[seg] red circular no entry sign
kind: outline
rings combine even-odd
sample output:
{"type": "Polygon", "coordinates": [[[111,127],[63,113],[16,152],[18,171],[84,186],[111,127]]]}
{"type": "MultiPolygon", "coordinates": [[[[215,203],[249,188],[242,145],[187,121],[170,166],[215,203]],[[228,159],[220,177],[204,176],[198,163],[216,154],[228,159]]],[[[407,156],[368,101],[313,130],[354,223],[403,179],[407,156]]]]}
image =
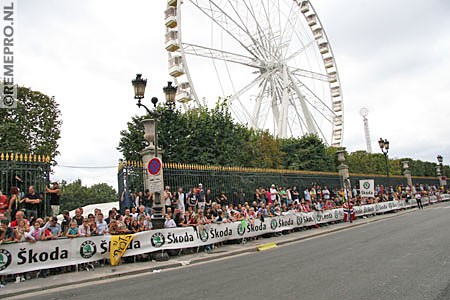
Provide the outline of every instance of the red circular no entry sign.
{"type": "Polygon", "coordinates": [[[159,174],[160,170],[161,170],[162,164],[160,159],[155,157],[149,161],[147,169],[148,171],[151,175],[155,175],[159,174]]]}

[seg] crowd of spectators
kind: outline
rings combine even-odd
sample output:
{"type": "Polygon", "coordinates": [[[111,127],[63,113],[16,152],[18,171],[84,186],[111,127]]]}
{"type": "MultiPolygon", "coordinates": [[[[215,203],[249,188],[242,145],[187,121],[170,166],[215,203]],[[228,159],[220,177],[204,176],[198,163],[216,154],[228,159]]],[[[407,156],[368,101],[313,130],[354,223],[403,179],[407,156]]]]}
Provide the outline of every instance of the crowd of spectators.
{"type": "MultiPolygon", "coordinates": [[[[258,187],[249,199],[243,192],[237,192],[229,197],[222,192],[215,197],[210,189],[205,189],[201,183],[185,192],[181,186],[173,192],[168,185],[161,195],[161,202],[165,207],[165,228],[192,226],[199,226],[212,223],[232,222],[245,220],[252,223],[257,219],[264,221],[264,218],[298,212],[320,211],[342,207],[348,197],[356,206],[394,200],[407,200],[414,199],[414,195],[433,195],[440,191],[436,186],[417,185],[413,187],[401,185],[387,189],[383,186],[376,186],[374,198],[361,198],[357,185],[350,192],[339,189],[331,189],[326,186],[314,184],[301,190],[294,186],[287,188],[273,184],[269,187],[258,187]]],[[[86,236],[136,233],[153,229],[152,220],[154,197],[149,191],[133,193],[122,192],[119,208],[113,208],[106,212],[96,209],[85,217],[83,208],[77,208],[71,217],[68,211],[62,211],[62,218],[57,216],[59,212],[59,199],[52,202],[52,216],[41,216],[37,207],[42,199],[31,185],[22,199],[17,188],[12,188],[10,198],[0,193],[0,243],[26,242],[33,243],[47,240],[63,238],[69,239],[86,236]]],[[[45,191],[59,198],[60,193],[58,186],[54,185],[45,191]]],[[[208,246],[205,251],[211,251],[208,246]]]]}

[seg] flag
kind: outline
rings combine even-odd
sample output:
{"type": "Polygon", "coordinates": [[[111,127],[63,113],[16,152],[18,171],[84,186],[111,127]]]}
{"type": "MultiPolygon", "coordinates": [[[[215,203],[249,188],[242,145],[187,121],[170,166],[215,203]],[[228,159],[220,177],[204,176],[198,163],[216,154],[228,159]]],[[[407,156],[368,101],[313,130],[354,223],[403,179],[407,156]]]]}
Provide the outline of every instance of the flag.
{"type": "Polygon", "coordinates": [[[111,236],[111,240],[110,257],[111,265],[114,266],[118,265],[122,256],[123,256],[127,249],[133,239],[134,235],[132,234],[129,234],[125,235],[113,235],[111,236]]]}

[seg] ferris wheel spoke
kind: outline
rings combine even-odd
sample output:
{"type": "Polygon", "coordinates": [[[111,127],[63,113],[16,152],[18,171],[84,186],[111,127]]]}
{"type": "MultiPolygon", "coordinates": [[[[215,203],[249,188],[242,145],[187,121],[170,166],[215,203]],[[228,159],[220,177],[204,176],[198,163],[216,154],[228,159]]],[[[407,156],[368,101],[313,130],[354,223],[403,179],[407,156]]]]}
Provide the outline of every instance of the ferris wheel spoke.
{"type": "Polygon", "coordinates": [[[253,112],[252,121],[252,126],[257,127],[259,123],[260,116],[262,103],[264,98],[264,94],[266,93],[266,88],[268,83],[267,76],[261,81],[260,85],[261,87],[259,92],[256,98],[256,100],[253,112]]]}
{"type": "Polygon", "coordinates": [[[255,60],[254,58],[234,53],[202,46],[186,43],[182,43],[184,54],[192,55],[206,58],[210,58],[216,60],[220,60],[239,64],[255,68],[259,68],[259,64],[255,60]]]}
{"type": "Polygon", "coordinates": [[[321,128],[314,117],[314,116],[312,117],[317,129],[318,129],[318,132],[315,133],[319,136],[319,132],[323,140],[328,146],[330,143],[325,136],[322,130],[321,129],[321,128]]]}
{"type": "MultiPolygon", "coordinates": [[[[296,84],[292,84],[292,87],[294,91],[297,95],[303,113],[305,117],[305,120],[307,127],[309,133],[317,133],[317,129],[313,120],[312,114],[311,113],[305,100],[304,96],[296,84]]],[[[294,79],[292,78],[292,74],[288,71],[288,75],[292,83],[295,83],[294,79]]]]}
{"type": "MultiPolygon", "coordinates": [[[[300,85],[304,90],[304,94],[309,94],[314,102],[311,105],[316,108],[321,107],[322,111],[326,111],[326,112],[331,114],[331,118],[337,116],[335,112],[327,105],[323,102],[323,100],[319,97],[306,85],[294,74],[290,73],[293,85],[293,86],[297,86],[300,85]]],[[[312,101],[309,98],[308,101],[312,101]]]]}
{"type": "MultiPolygon", "coordinates": [[[[270,58],[266,55],[271,52],[270,51],[270,45],[267,45],[263,42],[268,38],[265,34],[260,25],[257,18],[255,18],[254,11],[252,8],[247,5],[246,1],[234,1],[242,4],[243,3],[247,9],[247,11],[252,17],[256,26],[256,29],[259,40],[253,38],[254,34],[252,34],[253,41],[256,47],[262,56],[263,59],[266,60],[270,58]]],[[[238,11],[237,7],[234,6],[230,3],[233,1],[228,1],[229,4],[238,18],[241,23],[245,26],[248,26],[246,22],[241,18],[242,12],[238,11]]],[[[246,31],[250,34],[248,30],[246,31]]]]}
{"type": "MultiPolygon", "coordinates": [[[[285,22],[284,27],[281,35],[279,44],[283,46],[286,42],[287,43],[286,47],[286,51],[285,53],[286,55],[289,49],[290,41],[292,41],[292,36],[294,32],[294,29],[296,25],[299,18],[295,14],[295,9],[297,8],[293,0],[289,13],[286,19],[286,24],[285,22]],[[291,17],[294,21],[293,23],[291,19],[291,17]],[[285,35],[287,35],[286,39],[285,35]]],[[[280,30],[281,28],[281,22],[280,24],[280,30]]]]}
{"type": "Polygon", "coordinates": [[[209,0],[209,7],[200,5],[199,1],[195,1],[191,0],[191,3],[195,6],[209,18],[232,37],[234,39],[247,51],[256,58],[260,58],[261,53],[257,54],[259,51],[258,47],[251,48],[248,45],[260,45],[254,38],[252,34],[242,25],[233,18],[218,5],[215,1],[209,0]],[[243,41],[247,41],[247,46],[243,41]]]}
{"type": "Polygon", "coordinates": [[[305,130],[304,128],[308,127],[307,126],[299,111],[295,101],[295,99],[291,93],[290,101],[291,105],[292,106],[295,112],[295,114],[299,122],[300,129],[303,135],[305,134],[305,130]]]}
{"type": "Polygon", "coordinates": [[[261,74],[248,84],[232,95],[229,100],[231,105],[234,100],[239,99],[240,96],[244,94],[257,84],[259,81],[264,80],[270,75],[270,71],[269,73],[261,74]]]}
{"type": "Polygon", "coordinates": [[[257,14],[254,9],[254,5],[249,5],[244,1],[245,5],[250,13],[257,26],[259,38],[260,38],[260,44],[263,45],[264,49],[266,53],[266,59],[269,60],[277,59],[279,54],[278,51],[279,51],[278,46],[276,42],[276,36],[271,25],[270,19],[263,1],[261,1],[262,10],[264,11],[264,15],[266,18],[267,24],[264,24],[264,28],[260,23],[257,17],[257,14]]]}
{"type": "Polygon", "coordinates": [[[241,108],[241,112],[243,112],[245,116],[245,117],[244,120],[242,120],[240,120],[243,124],[244,122],[245,119],[246,120],[250,120],[252,116],[250,112],[247,109],[246,105],[243,105],[243,104],[239,98],[236,98],[235,101],[236,102],[238,103],[240,108],[241,108]]]}
{"type": "Polygon", "coordinates": [[[310,46],[315,44],[315,41],[311,41],[303,47],[293,53],[288,57],[283,59],[282,62],[286,63],[297,57],[299,55],[306,51],[310,46]]]}
{"type": "Polygon", "coordinates": [[[290,68],[290,72],[294,75],[323,81],[328,82],[332,78],[326,74],[324,74],[307,70],[302,69],[298,68],[290,68]]]}
{"type": "MultiPolygon", "coordinates": [[[[297,95],[294,91],[294,93],[290,92],[289,95],[289,101],[291,105],[294,109],[297,117],[299,121],[299,125],[303,134],[304,134],[309,131],[304,129],[309,127],[308,126],[306,122],[305,123],[306,117],[303,113],[303,118],[299,111],[296,100],[295,100],[297,95]]],[[[282,96],[282,88],[283,82],[282,84],[282,79],[278,76],[276,79],[278,85],[277,88],[277,96],[280,100],[282,96]]]]}

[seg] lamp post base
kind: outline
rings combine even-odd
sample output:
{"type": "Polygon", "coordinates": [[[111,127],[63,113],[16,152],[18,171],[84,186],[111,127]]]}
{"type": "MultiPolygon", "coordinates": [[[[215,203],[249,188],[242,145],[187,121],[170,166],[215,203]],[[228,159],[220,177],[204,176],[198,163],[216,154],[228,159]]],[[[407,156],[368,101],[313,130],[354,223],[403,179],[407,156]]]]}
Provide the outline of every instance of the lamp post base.
{"type": "Polygon", "coordinates": [[[159,229],[163,229],[165,221],[163,217],[162,216],[160,217],[155,217],[151,219],[152,225],[152,229],[156,230],[159,229]]]}
{"type": "Polygon", "coordinates": [[[156,261],[158,262],[167,261],[169,260],[169,256],[167,252],[162,251],[160,252],[156,252],[152,254],[152,258],[156,261]]]}

